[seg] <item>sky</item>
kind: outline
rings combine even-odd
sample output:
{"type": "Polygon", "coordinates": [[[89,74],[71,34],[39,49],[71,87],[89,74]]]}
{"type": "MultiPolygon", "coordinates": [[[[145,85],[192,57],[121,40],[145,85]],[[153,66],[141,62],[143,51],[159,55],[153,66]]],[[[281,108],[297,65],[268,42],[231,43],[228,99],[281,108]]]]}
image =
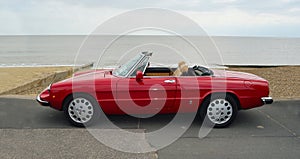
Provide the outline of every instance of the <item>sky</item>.
{"type": "Polygon", "coordinates": [[[172,10],[184,15],[190,18],[203,27],[206,32],[210,35],[219,36],[247,36],[270,37],[300,37],[300,0],[146,0],[85,0],[87,1],[74,0],[0,0],[0,35],[74,35],[89,34],[98,25],[115,16],[130,10],[142,8],[162,8],[172,10]]]}

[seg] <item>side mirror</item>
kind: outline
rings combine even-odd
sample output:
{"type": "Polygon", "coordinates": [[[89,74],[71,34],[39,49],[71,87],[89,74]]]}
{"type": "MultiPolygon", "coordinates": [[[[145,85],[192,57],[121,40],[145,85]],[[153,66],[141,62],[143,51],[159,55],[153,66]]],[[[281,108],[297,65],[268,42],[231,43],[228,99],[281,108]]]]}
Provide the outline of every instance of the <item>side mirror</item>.
{"type": "Polygon", "coordinates": [[[142,82],[143,77],[143,73],[141,71],[137,71],[136,74],[136,81],[140,82],[141,80],[142,82]]]}

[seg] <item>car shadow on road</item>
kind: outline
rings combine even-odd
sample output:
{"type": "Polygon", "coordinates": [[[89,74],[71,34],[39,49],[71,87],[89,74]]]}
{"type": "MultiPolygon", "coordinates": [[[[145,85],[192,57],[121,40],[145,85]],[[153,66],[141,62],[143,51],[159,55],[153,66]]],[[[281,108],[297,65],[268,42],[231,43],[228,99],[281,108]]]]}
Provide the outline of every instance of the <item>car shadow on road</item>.
{"type": "MultiPolygon", "coordinates": [[[[0,128],[16,128],[20,129],[25,128],[39,129],[40,128],[76,128],[70,124],[65,117],[63,112],[52,109],[48,107],[43,107],[37,104],[34,100],[14,99],[7,99],[1,98],[0,111],[0,128]]],[[[196,135],[201,127],[201,118],[197,115],[194,119],[191,125],[187,124],[183,125],[184,120],[180,120],[176,122],[173,121],[175,114],[159,114],[149,118],[138,118],[127,115],[107,115],[108,120],[111,124],[101,123],[101,119],[99,122],[100,128],[107,129],[113,129],[117,128],[126,129],[144,129],[148,132],[158,130],[164,127],[172,121],[175,127],[186,129],[188,128],[187,133],[186,131],[187,136],[196,135]]],[[[265,126],[274,126],[274,124],[266,124],[270,121],[258,111],[254,109],[252,110],[240,111],[234,123],[230,127],[230,129],[237,130],[243,129],[251,132],[252,129],[260,125],[265,126]]],[[[181,119],[188,119],[192,114],[187,113],[185,114],[180,114],[181,119]]]]}
{"type": "MultiPolygon", "coordinates": [[[[118,128],[123,129],[143,129],[147,132],[152,132],[163,128],[171,122],[179,129],[187,129],[186,135],[190,133],[190,132],[199,131],[202,124],[202,120],[199,115],[196,115],[194,119],[191,124],[187,121],[183,120],[194,114],[185,113],[183,114],[179,114],[181,120],[177,121],[173,120],[176,114],[157,114],[152,117],[148,118],[138,118],[128,115],[105,115],[106,120],[100,119],[96,127],[92,126],[91,127],[103,129],[114,129],[118,128]]],[[[69,123],[65,117],[63,112],[52,110],[45,110],[36,115],[33,120],[36,121],[32,127],[33,128],[76,128],[69,123]]],[[[250,126],[252,127],[256,127],[258,123],[254,119],[261,115],[256,111],[241,111],[236,118],[235,122],[229,127],[233,129],[238,129],[245,128],[250,126]]]]}
{"type": "MultiPolygon", "coordinates": [[[[283,102],[276,102],[271,105],[244,111],[239,111],[239,112],[235,120],[229,128],[221,129],[212,129],[207,137],[226,137],[249,136],[251,137],[264,136],[272,137],[281,136],[289,137],[294,135],[290,132],[298,132],[298,125],[294,125],[300,116],[296,114],[299,110],[298,101],[294,102],[285,102],[283,108],[283,102]]],[[[0,98],[0,129],[71,129],[78,128],[71,125],[65,117],[63,112],[52,109],[48,107],[43,107],[37,104],[34,100],[14,99],[10,99],[0,98]]],[[[119,128],[128,130],[129,129],[142,129],[146,132],[152,132],[163,128],[173,120],[175,115],[173,114],[160,114],[152,117],[143,119],[134,117],[127,115],[108,115],[106,121],[112,124],[108,124],[99,120],[96,128],[105,129],[114,129],[119,128]]],[[[191,125],[186,125],[182,124],[184,120],[172,123],[175,129],[185,129],[186,131],[182,137],[193,138],[198,137],[201,126],[201,120],[199,116],[196,116],[191,125]]],[[[182,119],[189,118],[191,114],[181,114],[182,119]]]]}

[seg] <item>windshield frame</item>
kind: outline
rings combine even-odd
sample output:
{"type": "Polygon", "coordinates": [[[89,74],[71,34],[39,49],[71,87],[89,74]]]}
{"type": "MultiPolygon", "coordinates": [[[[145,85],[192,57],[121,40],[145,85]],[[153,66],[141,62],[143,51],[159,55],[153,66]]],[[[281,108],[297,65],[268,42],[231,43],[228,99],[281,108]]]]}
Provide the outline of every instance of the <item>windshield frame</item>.
{"type": "MultiPolygon", "coordinates": [[[[129,77],[136,68],[142,61],[147,60],[147,64],[149,60],[149,59],[152,54],[153,53],[143,52],[137,55],[133,58],[127,62],[121,65],[117,68],[112,71],[112,75],[119,77],[129,77]],[[124,75],[118,74],[118,70],[122,69],[122,68],[127,66],[128,64],[130,68],[124,69],[127,70],[126,74],[124,75]],[[134,64],[130,66],[129,64],[133,61],[134,63],[134,64]],[[136,58],[136,57],[138,57],[137,61],[136,58]],[[135,63],[133,60],[136,60],[135,63]]],[[[143,72],[145,70],[144,68],[143,72]]]]}

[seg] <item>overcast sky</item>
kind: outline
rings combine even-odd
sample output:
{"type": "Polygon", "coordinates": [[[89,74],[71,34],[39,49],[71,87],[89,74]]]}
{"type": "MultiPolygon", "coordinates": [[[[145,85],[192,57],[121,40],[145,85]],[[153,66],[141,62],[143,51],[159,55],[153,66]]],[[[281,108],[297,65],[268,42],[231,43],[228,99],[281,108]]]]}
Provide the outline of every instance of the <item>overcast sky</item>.
{"type": "Polygon", "coordinates": [[[226,36],[260,36],[283,37],[300,37],[300,0],[152,0],[148,1],[144,0],[87,0],[85,1],[75,0],[0,0],[0,35],[20,35],[29,34],[58,35],[56,34],[69,35],[88,34],[98,25],[110,18],[129,10],[140,8],[150,7],[170,9],[185,15],[194,20],[206,30],[209,35],[226,36]]]}

